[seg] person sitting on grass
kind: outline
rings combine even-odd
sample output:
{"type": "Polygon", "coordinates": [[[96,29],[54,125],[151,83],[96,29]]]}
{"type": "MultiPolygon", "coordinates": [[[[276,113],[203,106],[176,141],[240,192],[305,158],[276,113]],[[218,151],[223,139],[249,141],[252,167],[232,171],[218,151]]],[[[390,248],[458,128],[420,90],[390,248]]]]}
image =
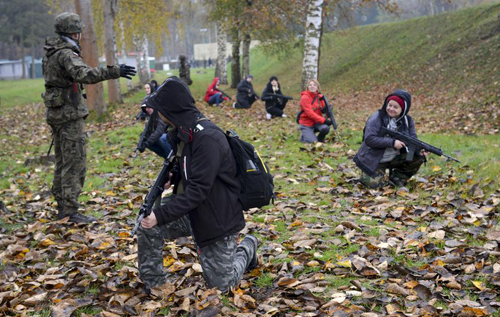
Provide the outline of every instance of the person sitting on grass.
{"type": "Polygon", "coordinates": [[[284,98],[280,85],[276,76],[272,76],[262,94],[262,100],[265,101],[265,105],[267,113],[266,114],[266,118],[269,119],[276,117],[286,117],[283,111],[286,105],[288,100],[284,98]]]}
{"type": "Polygon", "coordinates": [[[239,83],[237,87],[237,102],[233,103],[233,108],[242,109],[246,109],[251,107],[254,102],[260,98],[255,92],[252,83],[253,79],[253,75],[249,75],[239,83]]]}
{"type": "Polygon", "coordinates": [[[220,82],[218,77],[215,77],[212,82],[208,87],[206,91],[205,97],[205,101],[210,105],[216,104],[217,108],[223,101],[227,101],[228,99],[225,95],[224,97],[222,93],[219,89],[219,84],[220,82]]]}
{"type": "Polygon", "coordinates": [[[314,79],[310,79],[307,85],[307,90],[302,92],[300,102],[301,110],[297,116],[297,120],[301,133],[300,141],[304,143],[324,142],[327,134],[329,133],[332,122],[330,118],[325,118],[321,113],[326,111],[323,95],[320,92],[320,86],[318,81],[314,79]]]}
{"type": "Polygon", "coordinates": [[[417,135],[413,118],[408,115],[411,105],[411,96],[407,91],[401,90],[397,90],[387,96],[381,109],[374,113],[367,121],[363,133],[363,142],[358,152],[354,158],[354,162],[362,171],[360,182],[370,188],[377,188],[386,185],[385,178],[386,169],[389,169],[389,184],[398,187],[404,186],[411,177],[417,173],[421,165],[426,159],[428,152],[422,151],[414,156],[412,161],[406,161],[406,145],[402,141],[393,139],[387,135],[383,135],[381,131],[383,127],[417,138],[417,135]]]}

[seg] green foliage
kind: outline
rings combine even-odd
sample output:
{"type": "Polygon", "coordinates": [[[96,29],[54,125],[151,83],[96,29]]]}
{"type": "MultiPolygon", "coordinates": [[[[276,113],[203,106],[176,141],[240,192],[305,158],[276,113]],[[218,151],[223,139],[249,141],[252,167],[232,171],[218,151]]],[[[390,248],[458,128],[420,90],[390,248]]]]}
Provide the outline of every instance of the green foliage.
{"type": "Polygon", "coordinates": [[[257,287],[261,288],[266,287],[271,287],[273,283],[273,277],[268,273],[264,273],[255,280],[254,283],[257,287]]]}

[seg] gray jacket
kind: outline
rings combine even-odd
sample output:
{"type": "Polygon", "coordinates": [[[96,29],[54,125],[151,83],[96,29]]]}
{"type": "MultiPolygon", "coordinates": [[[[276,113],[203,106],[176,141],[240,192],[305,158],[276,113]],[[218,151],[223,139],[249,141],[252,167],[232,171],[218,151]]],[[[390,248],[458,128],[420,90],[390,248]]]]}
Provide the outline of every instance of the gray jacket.
{"type": "Polygon", "coordinates": [[[354,158],[354,161],[361,170],[370,176],[373,177],[378,166],[382,158],[386,148],[394,147],[395,140],[388,136],[381,133],[382,126],[387,126],[390,119],[386,112],[387,100],[394,95],[401,97],[405,100],[406,106],[398,121],[398,131],[411,136],[417,138],[414,120],[408,115],[411,105],[411,95],[407,92],[403,90],[397,90],[386,97],[382,108],[371,116],[367,121],[363,134],[363,142],[358,152],[354,158]]]}

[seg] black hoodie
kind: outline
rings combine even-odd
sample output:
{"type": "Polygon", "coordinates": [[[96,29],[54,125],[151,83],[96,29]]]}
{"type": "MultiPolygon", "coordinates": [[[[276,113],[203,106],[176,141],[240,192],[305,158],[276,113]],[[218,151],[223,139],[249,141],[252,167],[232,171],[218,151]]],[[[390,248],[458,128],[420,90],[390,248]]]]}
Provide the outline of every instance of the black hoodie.
{"type": "Polygon", "coordinates": [[[194,100],[187,85],[177,77],[169,77],[147,101],[147,106],[157,110],[176,127],[169,135],[171,140],[176,140],[175,144],[183,142],[184,146],[181,156],[178,158],[183,187],[183,193],[175,195],[169,202],[154,211],[159,224],[165,224],[175,220],[185,215],[189,217],[195,241],[199,247],[203,247],[227,236],[239,232],[245,225],[241,204],[238,199],[240,187],[236,174],[236,164],[231,149],[223,132],[213,123],[207,120],[198,121],[205,116],[194,106],[194,100]]]}

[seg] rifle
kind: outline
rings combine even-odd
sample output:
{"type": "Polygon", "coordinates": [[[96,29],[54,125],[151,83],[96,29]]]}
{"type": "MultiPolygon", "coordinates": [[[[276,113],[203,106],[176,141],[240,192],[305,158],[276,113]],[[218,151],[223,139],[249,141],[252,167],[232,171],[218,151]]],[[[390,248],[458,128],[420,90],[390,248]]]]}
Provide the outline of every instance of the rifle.
{"type": "Polygon", "coordinates": [[[331,119],[333,128],[334,128],[335,133],[340,141],[340,135],[337,129],[338,127],[331,107],[326,98],[326,97],[323,96],[323,100],[325,104],[327,116],[331,119]]]}
{"type": "Polygon", "coordinates": [[[172,149],[165,161],[164,161],[162,170],[160,172],[154,184],[146,196],[140,208],[136,223],[131,233],[131,237],[134,236],[142,220],[150,215],[154,204],[157,198],[160,197],[164,189],[164,186],[168,181],[170,177],[170,173],[173,173],[177,166],[172,158],[173,153],[172,149]]]}
{"type": "Polygon", "coordinates": [[[139,153],[139,149],[143,147],[144,142],[148,141],[147,140],[146,135],[146,131],[147,133],[151,120],[151,118],[148,118],[144,129],[140,136],[140,139],[134,152],[133,158],[135,159],[137,156],[138,151],[139,153]]]}
{"type": "Polygon", "coordinates": [[[435,154],[439,156],[443,156],[447,158],[460,163],[458,159],[452,157],[444,154],[442,150],[429,144],[424,142],[405,134],[382,127],[382,132],[389,135],[394,139],[399,140],[405,143],[406,147],[407,154],[406,161],[412,161],[415,153],[419,153],[422,149],[428,152],[435,154]]]}
{"type": "Polygon", "coordinates": [[[220,92],[223,97],[225,96],[226,97],[230,100],[232,100],[232,98],[227,94],[223,91],[221,89],[215,88],[216,91],[220,92]]]}
{"type": "Polygon", "coordinates": [[[291,96],[287,96],[280,94],[270,94],[272,97],[279,98],[286,100],[293,100],[295,99],[291,96]]]}

